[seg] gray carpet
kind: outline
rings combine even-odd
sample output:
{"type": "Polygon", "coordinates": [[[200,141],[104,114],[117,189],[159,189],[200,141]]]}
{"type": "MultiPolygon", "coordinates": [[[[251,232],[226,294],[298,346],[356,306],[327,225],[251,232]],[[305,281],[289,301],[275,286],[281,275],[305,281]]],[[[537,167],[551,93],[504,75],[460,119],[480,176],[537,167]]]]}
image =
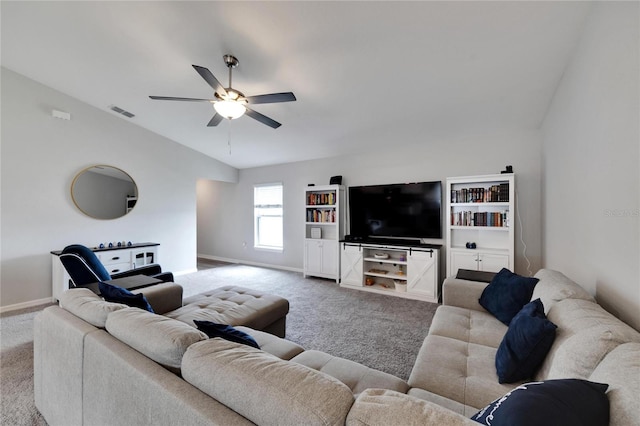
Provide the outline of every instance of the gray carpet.
{"type": "MultiPolygon", "coordinates": [[[[315,278],[303,278],[300,273],[240,265],[228,265],[211,262],[205,266],[209,269],[176,278],[176,282],[183,285],[185,298],[213,288],[231,284],[257,289],[284,297],[290,301],[290,312],[287,318],[287,338],[308,349],[315,349],[356,361],[373,368],[407,379],[421,344],[427,332],[437,305],[430,303],[340,288],[334,281],[315,278]]],[[[46,424],[35,408],[33,401],[33,318],[42,307],[3,314],[0,320],[0,425],[42,425],[46,424]]]]}

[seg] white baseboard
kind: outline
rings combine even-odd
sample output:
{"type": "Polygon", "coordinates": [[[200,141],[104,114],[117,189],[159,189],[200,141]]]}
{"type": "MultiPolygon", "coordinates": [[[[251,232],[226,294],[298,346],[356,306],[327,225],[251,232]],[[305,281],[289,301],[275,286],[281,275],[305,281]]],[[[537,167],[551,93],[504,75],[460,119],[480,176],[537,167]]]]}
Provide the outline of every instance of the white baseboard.
{"type": "Polygon", "coordinates": [[[41,305],[48,304],[52,303],[53,301],[51,297],[43,299],[34,300],[11,305],[4,306],[0,306],[0,313],[2,313],[14,311],[28,308],[41,305]]]}
{"type": "Polygon", "coordinates": [[[251,266],[263,267],[267,268],[283,270],[302,273],[304,271],[299,268],[294,268],[285,266],[269,264],[236,259],[200,254],[196,255],[200,258],[236,264],[241,264],[251,266]]]}

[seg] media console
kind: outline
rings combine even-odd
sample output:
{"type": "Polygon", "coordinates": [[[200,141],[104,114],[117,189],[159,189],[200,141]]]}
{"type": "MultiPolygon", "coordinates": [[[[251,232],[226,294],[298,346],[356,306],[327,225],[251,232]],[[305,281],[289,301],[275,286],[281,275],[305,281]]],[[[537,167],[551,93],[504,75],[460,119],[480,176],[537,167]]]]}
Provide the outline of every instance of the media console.
{"type": "Polygon", "coordinates": [[[440,245],[421,244],[411,240],[365,239],[361,240],[340,240],[341,262],[341,269],[340,286],[353,289],[437,303],[439,298],[439,276],[438,272],[440,245]]]}

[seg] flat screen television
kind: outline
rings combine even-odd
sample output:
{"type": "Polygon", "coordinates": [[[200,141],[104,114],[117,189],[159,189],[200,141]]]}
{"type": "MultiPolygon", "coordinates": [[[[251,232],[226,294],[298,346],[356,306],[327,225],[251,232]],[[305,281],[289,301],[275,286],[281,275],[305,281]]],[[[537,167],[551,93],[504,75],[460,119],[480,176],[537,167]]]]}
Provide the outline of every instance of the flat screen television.
{"type": "Polygon", "coordinates": [[[440,181],[427,182],[364,186],[349,187],[349,213],[350,235],[357,238],[378,237],[413,238],[442,238],[441,206],[442,202],[442,186],[440,181]]]}

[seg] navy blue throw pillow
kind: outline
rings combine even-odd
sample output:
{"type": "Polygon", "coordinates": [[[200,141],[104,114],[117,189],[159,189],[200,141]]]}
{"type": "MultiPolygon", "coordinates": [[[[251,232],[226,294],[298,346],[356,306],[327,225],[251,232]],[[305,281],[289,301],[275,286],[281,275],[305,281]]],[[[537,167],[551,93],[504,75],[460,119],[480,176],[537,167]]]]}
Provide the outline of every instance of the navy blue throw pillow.
{"type": "Polygon", "coordinates": [[[218,337],[224,338],[223,339],[250,346],[259,349],[261,348],[259,346],[252,336],[233,327],[229,325],[216,323],[209,321],[203,321],[193,320],[197,328],[211,338],[218,337]]]}
{"type": "Polygon", "coordinates": [[[605,426],[609,425],[609,401],[606,392],[608,385],[579,379],[561,379],[541,382],[533,382],[520,385],[478,412],[471,419],[482,424],[496,426],[605,426]]]}
{"type": "Polygon", "coordinates": [[[98,282],[99,290],[103,298],[107,301],[125,304],[131,307],[135,307],[146,310],[154,314],[154,312],[151,306],[143,294],[135,294],[126,289],[103,282],[98,282]]]}
{"type": "Polygon", "coordinates": [[[535,286],[539,280],[536,278],[523,277],[514,273],[504,267],[492,280],[490,284],[484,289],[479,300],[480,305],[502,322],[508,326],[513,317],[530,301],[535,286]]]}
{"type": "Polygon", "coordinates": [[[546,318],[543,305],[539,298],[523,307],[521,311],[513,318],[496,354],[495,362],[499,383],[511,383],[523,380],[530,379],[544,360],[555,338],[557,326],[546,318]]]}

